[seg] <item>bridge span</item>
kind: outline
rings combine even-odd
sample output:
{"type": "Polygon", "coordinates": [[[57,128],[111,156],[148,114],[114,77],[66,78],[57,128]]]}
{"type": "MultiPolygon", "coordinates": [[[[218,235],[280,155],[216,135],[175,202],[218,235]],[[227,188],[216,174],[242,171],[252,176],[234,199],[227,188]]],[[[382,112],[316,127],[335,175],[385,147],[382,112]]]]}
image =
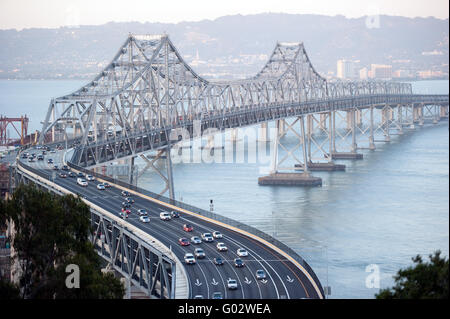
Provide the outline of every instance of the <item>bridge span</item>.
{"type": "Polygon", "coordinates": [[[389,142],[391,135],[403,133],[429,121],[436,123],[443,118],[448,118],[448,95],[413,95],[411,84],[385,81],[326,81],[313,67],[302,43],[277,43],[267,63],[258,74],[247,79],[232,81],[209,81],[196,74],[183,59],[167,35],[130,35],[109,64],[95,79],[73,93],[51,100],[40,135],[39,144],[43,147],[72,149],[67,160],[60,154],[60,165],[67,164],[74,173],[93,175],[97,181],[81,188],[73,178],[53,176],[55,171],[45,162],[29,163],[19,158],[17,164],[17,179],[31,181],[52,191],[79,194],[92,209],[91,221],[96,232],[91,236],[99,253],[118,272],[150,296],[165,298],[192,298],[199,294],[210,299],[216,291],[226,298],[324,298],[324,291],[319,280],[311,268],[296,252],[268,235],[241,223],[176,201],[172,173],[171,149],[202,135],[211,135],[254,125],[261,125],[262,140],[274,143],[270,174],[259,178],[260,185],[321,185],[321,179],[313,176],[310,171],[346,169],[343,165],[334,163],[334,159],[361,159],[360,148],[375,149],[375,142],[389,142]],[[144,159],[164,180],[166,186],[159,195],[133,186],[133,173],[127,183],[102,175],[96,169],[107,162],[128,161],[131,173],[137,156],[144,159]],[[206,252],[206,258],[197,260],[197,265],[185,265],[183,260],[185,252],[194,252],[195,245],[179,246],[179,238],[220,230],[224,238],[198,245],[206,252]],[[129,191],[135,200],[128,218],[119,218],[123,190],[129,191]],[[283,137],[291,131],[298,140],[297,146],[290,151],[284,144],[283,137]],[[234,267],[239,247],[248,251],[244,268],[234,267]],[[170,221],[159,220],[159,213],[163,211],[177,211],[181,216],[170,221]],[[150,223],[141,223],[137,209],[149,210],[150,223]],[[220,240],[228,247],[228,252],[219,252],[214,246],[220,240]],[[236,279],[238,286],[237,290],[228,290],[227,279],[236,279]],[[95,185],[100,182],[109,182],[113,187],[100,191],[95,185]],[[270,138],[267,133],[270,122],[275,122],[276,134],[270,138]],[[224,266],[216,266],[213,258],[223,256],[224,266]],[[184,223],[194,227],[193,234],[183,230],[184,223]],[[264,270],[266,277],[257,279],[256,270],[264,270]],[[164,161],[164,165],[156,165],[156,161],[164,161]],[[169,197],[162,196],[168,190],[169,197]]]}

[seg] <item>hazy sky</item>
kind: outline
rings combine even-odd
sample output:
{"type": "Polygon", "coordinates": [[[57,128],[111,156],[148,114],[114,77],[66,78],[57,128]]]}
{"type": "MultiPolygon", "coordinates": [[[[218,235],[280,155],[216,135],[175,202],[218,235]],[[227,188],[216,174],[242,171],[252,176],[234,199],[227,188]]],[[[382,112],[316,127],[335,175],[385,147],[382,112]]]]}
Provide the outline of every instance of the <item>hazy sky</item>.
{"type": "Polygon", "coordinates": [[[112,21],[119,22],[129,21],[150,22],[165,22],[198,21],[204,19],[214,19],[221,16],[235,14],[252,14],[268,12],[277,12],[303,14],[343,15],[347,17],[359,17],[367,15],[385,14],[412,17],[425,17],[432,16],[443,19],[448,18],[449,0],[370,0],[366,1],[358,0],[201,0],[124,0],[120,1],[106,0],[0,0],[0,29],[40,27],[51,28],[70,25],[97,25],[112,21]]]}

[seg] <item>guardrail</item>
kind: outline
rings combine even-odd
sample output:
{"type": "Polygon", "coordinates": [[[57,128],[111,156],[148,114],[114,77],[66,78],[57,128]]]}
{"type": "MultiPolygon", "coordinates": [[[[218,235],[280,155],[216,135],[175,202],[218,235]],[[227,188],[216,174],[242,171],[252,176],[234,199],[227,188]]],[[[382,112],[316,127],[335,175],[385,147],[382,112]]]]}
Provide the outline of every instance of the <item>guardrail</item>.
{"type": "Polygon", "coordinates": [[[76,170],[96,177],[106,181],[151,197],[158,200],[198,214],[205,217],[210,218],[237,228],[259,237],[282,250],[300,264],[311,276],[316,283],[320,290],[322,295],[324,295],[324,291],[316,274],[306,261],[291,248],[273,237],[253,227],[243,223],[221,215],[205,210],[190,205],[152,192],[125,182],[117,179],[112,178],[76,165],[68,161],[67,165],[76,170]]]}

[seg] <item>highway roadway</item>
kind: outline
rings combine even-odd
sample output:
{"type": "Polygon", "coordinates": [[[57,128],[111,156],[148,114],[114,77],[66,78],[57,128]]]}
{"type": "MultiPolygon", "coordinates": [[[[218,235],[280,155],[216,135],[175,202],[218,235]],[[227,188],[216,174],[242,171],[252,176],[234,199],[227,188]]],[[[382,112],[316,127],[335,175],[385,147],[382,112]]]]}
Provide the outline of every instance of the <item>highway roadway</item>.
{"type": "MultiPolygon", "coordinates": [[[[126,221],[156,238],[172,250],[183,263],[185,253],[194,253],[195,247],[203,248],[206,254],[205,259],[197,259],[195,265],[184,265],[188,278],[189,298],[200,296],[210,299],[215,292],[221,292],[224,299],[284,299],[319,298],[318,293],[307,276],[289,260],[274,250],[250,237],[224,227],[219,226],[192,215],[180,212],[180,217],[165,221],[161,220],[159,216],[160,212],[169,210],[162,205],[149,200],[143,197],[132,195],[135,203],[131,204],[131,213],[126,221]],[[181,237],[190,238],[206,232],[212,233],[217,230],[223,234],[223,239],[216,239],[212,242],[204,242],[187,246],[182,246],[177,242],[181,237]],[[240,257],[245,263],[244,267],[238,268],[234,266],[234,258],[238,258],[237,251],[241,247],[248,251],[248,257],[240,257]],[[137,213],[138,208],[147,210],[151,222],[147,223],[141,222],[137,213]],[[229,278],[237,280],[239,286],[234,290],[229,290],[226,283],[229,278]],[[229,249],[225,252],[219,252],[216,248],[217,242],[223,242],[229,249]],[[264,270],[266,274],[266,279],[258,280],[255,274],[258,269],[264,270]],[[225,263],[220,266],[214,265],[213,258],[221,256],[225,263]],[[189,224],[193,226],[193,232],[183,231],[183,224],[189,224]]],[[[79,186],[76,182],[77,178],[70,177],[62,178],[56,173],[55,183],[72,192],[79,194],[94,204],[118,216],[124,200],[120,189],[113,187],[102,190],[95,188],[99,181],[89,181],[87,187],[79,186]]],[[[24,164],[40,170],[52,176],[53,170],[53,164],[47,164],[47,159],[52,158],[61,169],[63,152],[59,151],[55,153],[47,153],[42,161],[29,162],[25,159],[21,159],[24,164]]],[[[26,150],[31,153],[42,154],[41,150],[26,150]]]]}

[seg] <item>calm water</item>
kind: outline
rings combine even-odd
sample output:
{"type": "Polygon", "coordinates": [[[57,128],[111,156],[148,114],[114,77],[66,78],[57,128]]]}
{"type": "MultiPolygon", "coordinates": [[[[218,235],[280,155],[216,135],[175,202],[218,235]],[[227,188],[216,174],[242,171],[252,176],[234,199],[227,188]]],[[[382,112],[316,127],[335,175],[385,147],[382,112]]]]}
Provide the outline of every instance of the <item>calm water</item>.
{"type": "MultiPolygon", "coordinates": [[[[393,136],[390,144],[378,143],[376,151],[364,151],[364,161],[340,161],[348,166],[345,172],[318,172],[313,174],[323,178],[323,187],[315,188],[258,186],[257,179],[261,174],[261,163],[204,164],[179,163],[174,165],[175,190],[177,198],[190,204],[209,209],[209,200],[213,199],[216,212],[249,224],[273,235],[299,252],[311,265],[324,285],[329,284],[332,290],[331,298],[372,298],[378,289],[365,287],[368,265],[375,264],[380,268],[380,287],[392,286],[392,277],[398,269],[412,264],[411,258],[417,254],[428,255],[439,248],[447,257],[449,253],[449,168],[448,121],[435,125],[429,125],[401,136],[393,136]]],[[[40,129],[40,123],[44,118],[51,97],[56,97],[77,89],[85,81],[0,81],[0,114],[16,116],[26,113],[31,119],[30,130],[40,129]]],[[[448,93],[448,81],[422,81],[413,83],[415,93],[448,93]]],[[[139,186],[155,191],[161,190],[160,179],[149,171],[139,179],[139,186]]],[[[138,165],[142,168],[143,163],[138,161],[138,165]]]]}

